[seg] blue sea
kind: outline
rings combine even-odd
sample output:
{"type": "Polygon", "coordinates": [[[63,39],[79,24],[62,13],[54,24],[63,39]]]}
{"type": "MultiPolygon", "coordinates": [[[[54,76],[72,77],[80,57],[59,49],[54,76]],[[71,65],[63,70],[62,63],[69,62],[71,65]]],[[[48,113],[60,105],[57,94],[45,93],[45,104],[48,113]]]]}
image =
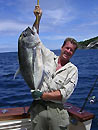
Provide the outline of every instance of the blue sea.
{"type": "MultiPolygon", "coordinates": [[[[17,76],[17,77],[14,81],[13,77],[15,73],[18,68],[18,61],[17,52],[8,52],[4,53],[0,53],[0,108],[15,107],[30,106],[32,99],[30,92],[30,90],[21,76],[22,75],[17,76]]],[[[98,75],[98,50],[96,49],[92,49],[90,50],[77,50],[73,57],[72,57],[71,61],[78,67],[79,71],[79,78],[77,86],[74,92],[68,101],[69,102],[81,108],[85,100],[98,75]]],[[[97,82],[91,95],[92,96],[96,96],[96,99],[94,104],[90,104],[89,101],[87,103],[85,107],[85,110],[95,114],[95,117],[93,121],[92,128],[91,130],[98,130],[98,82],[97,82]]],[[[60,55],[60,50],[54,50],[54,52],[58,55],[60,55]]]]}

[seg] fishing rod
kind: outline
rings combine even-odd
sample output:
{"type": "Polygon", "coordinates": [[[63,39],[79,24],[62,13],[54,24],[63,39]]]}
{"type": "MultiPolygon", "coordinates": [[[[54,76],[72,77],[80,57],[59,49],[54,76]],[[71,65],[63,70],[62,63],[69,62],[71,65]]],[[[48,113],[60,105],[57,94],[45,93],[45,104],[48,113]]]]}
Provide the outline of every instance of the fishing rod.
{"type": "Polygon", "coordinates": [[[98,75],[93,85],[88,94],[82,107],[79,112],[82,112],[83,111],[88,100],[95,86],[98,79],[98,75]]]}

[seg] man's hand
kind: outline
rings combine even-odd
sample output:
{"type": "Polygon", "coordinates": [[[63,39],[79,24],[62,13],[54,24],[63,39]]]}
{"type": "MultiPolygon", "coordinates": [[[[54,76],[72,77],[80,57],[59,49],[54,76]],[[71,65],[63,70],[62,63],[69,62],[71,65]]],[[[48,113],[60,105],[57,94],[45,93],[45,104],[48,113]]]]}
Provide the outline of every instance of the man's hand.
{"type": "Polygon", "coordinates": [[[42,11],[39,5],[36,5],[35,8],[34,12],[35,16],[38,16],[40,18],[42,15],[42,11]]]}
{"type": "Polygon", "coordinates": [[[33,91],[33,93],[31,89],[32,97],[33,99],[42,98],[40,97],[44,94],[40,91],[33,91]]]}

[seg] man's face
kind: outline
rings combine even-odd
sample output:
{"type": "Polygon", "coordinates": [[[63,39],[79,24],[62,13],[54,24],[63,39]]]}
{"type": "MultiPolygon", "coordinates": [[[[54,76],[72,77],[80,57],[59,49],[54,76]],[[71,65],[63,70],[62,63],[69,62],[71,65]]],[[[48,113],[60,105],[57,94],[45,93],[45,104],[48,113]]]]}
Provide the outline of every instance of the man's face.
{"type": "Polygon", "coordinates": [[[76,47],[76,45],[74,45],[69,41],[67,41],[65,45],[61,48],[61,58],[66,61],[66,62],[70,60],[70,59],[73,55],[76,47]]]}

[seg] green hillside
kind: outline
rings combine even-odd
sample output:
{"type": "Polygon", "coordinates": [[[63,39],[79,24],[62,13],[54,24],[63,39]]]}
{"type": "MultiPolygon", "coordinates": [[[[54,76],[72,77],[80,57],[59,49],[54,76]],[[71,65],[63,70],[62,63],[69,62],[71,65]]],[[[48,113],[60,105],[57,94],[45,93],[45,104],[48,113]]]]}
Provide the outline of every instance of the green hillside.
{"type": "Polygon", "coordinates": [[[90,45],[90,43],[95,41],[98,40],[98,36],[87,40],[78,42],[78,48],[83,49],[85,49],[86,48],[89,43],[90,45]]]}

